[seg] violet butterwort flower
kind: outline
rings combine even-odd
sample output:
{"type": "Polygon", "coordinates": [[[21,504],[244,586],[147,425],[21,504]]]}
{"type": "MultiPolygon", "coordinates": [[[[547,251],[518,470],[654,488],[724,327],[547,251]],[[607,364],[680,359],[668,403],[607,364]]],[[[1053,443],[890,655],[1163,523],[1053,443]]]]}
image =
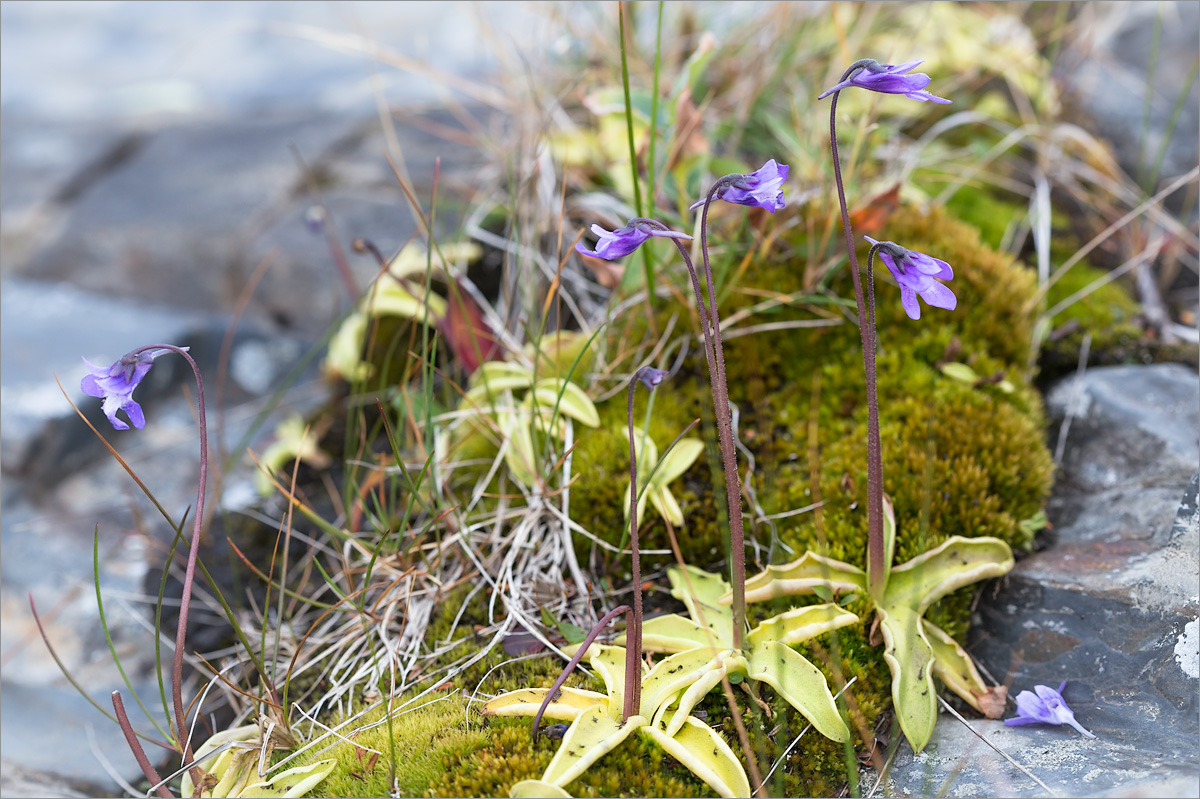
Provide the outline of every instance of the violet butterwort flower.
{"type": "MultiPolygon", "coordinates": [[[[789,166],[779,164],[773,158],[754,172],[739,176],[730,183],[719,188],[714,198],[741,205],[760,207],[772,213],[784,207],[785,201],[782,186],[789,174],[789,166]]],[[[689,210],[694,210],[706,203],[704,198],[690,206],[689,210]]]]}
{"type": "Polygon", "coordinates": [[[576,250],[581,254],[608,260],[614,260],[631,253],[651,237],[664,237],[688,240],[693,239],[690,235],[679,232],[658,229],[644,221],[632,220],[626,225],[611,232],[605,230],[598,225],[592,225],[591,230],[599,239],[594,250],[589,250],[581,243],[576,244],[576,250]]]}
{"type": "Polygon", "coordinates": [[[635,375],[635,379],[639,380],[648,390],[653,390],[670,374],[666,371],[657,369],[652,367],[647,366],[639,369],[635,375]]]}
{"type": "Polygon", "coordinates": [[[129,425],[116,415],[119,410],[123,410],[135,428],[144,429],[145,419],[141,406],[132,398],[132,393],[148,373],[156,356],[168,350],[159,350],[156,354],[149,351],[126,355],[109,367],[98,366],[83,358],[90,372],[81,380],[81,390],[87,395],[103,399],[102,410],[116,430],[129,430],[129,425]]]}
{"type": "Polygon", "coordinates": [[[902,306],[910,318],[916,320],[920,319],[921,313],[918,296],[931,306],[954,311],[957,302],[955,293],[936,280],[953,280],[953,271],[946,262],[922,253],[908,250],[892,242],[879,242],[869,237],[864,237],[877,251],[879,256],[900,286],[902,306]]]}
{"type": "Polygon", "coordinates": [[[819,95],[818,99],[822,99],[840,90],[853,87],[858,87],[882,93],[899,94],[917,101],[930,101],[942,104],[951,104],[950,100],[933,95],[925,90],[932,80],[924,73],[904,74],[921,64],[922,60],[912,61],[897,65],[882,65],[871,59],[865,59],[862,66],[849,77],[819,95]]]}
{"type": "Polygon", "coordinates": [[[1006,725],[1011,726],[1039,723],[1058,725],[1067,724],[1073,727],[1087,738],[1097,738],[1076,721],[1072,710],[1067,705],[1061,693],[1066,684],[1065,680],[1057,691],[1047,686],[1041,685],[1035,686],[1036,694],[1027,690],[1019,693],[1016,698],[1017,710],[1017,717],[1004,720],[1006,725]]]}

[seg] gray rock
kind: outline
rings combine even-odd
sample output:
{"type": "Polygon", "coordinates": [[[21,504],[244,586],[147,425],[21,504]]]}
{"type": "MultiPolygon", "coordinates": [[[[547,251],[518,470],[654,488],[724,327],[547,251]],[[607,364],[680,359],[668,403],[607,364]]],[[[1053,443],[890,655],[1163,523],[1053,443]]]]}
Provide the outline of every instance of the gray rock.
{"type": "Polygon", "coordinates": [[[50,799],[80,799],[104,795],[105,789],[98,784],[67,779],[57,774],[27,768],[12,760],[5,758],[0,761],[0,796],[16,799],[27,797],[31,799],[38,797],[50,799]]]}
{"type": "MultiPolygon", "coordinates": [[[[1067,796],[1195,796],[1200,775],[1200,696],[1198,690],[1200,571],[1197,523],[1197,409],[1200,404],[1200,382],[1194,372],[1176,365],[1099,368],[1065,380],[1049,391],[1047,407],[1057,423],[1072,415],[1061,472],[1047,510],[1052,527],[1045,535],[1047,548],[1019,561],[1010,575],[984,591],[968,647],[981,665],[1014,694],[1041,684],[1056,688],[1065,681],[1064,696],[1080,723],[1098,737],[1091,741],[1070,728],[1036,725],[1007,728],[1002,722],[971,719],[968,723],[1058,793],[1067,796]]],[[[944,712],[929,748],[917,756],[902,742],[889,781],[895,795],[975,795],[1042,796],[1045,791],[944,712]]]]}

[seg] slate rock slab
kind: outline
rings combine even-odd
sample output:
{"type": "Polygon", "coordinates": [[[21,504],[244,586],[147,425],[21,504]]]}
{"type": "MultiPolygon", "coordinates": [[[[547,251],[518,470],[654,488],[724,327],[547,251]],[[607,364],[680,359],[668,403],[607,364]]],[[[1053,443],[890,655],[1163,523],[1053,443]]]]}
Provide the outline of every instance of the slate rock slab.
{"type": "MultiPolygon", "coordinates": [[[[1091,741],[1070,728],[1041,725],[1014,727],[969,716],[970,725],[1062,796],[1196,796],[1200,782],[1200,712],[1197,615],[1200,604],[1197,511],[1200,387],[1196,373],[1177,364],[1093,369],[1058,383],[1047,396],[1052,447],[1065,420],[1070,419],[1061,471],[1047,510],[1052,527],[1044,536],[1045,549],[1019,561],[1010,576],[987,588],[979,604],[969,648],[982,666],[1014,694],[1041,684],[1057,688],[1065,680],[1064,696],[1080,723],[1098,736],[1091,741]]],[[[929,747],[917,756],[902,742],[887,783],[895,796],[1044,796],[1047,792],[944,712],[929,747]]],[[[1008,716],[1016,715],[1011,699],[1008,716]]]]}

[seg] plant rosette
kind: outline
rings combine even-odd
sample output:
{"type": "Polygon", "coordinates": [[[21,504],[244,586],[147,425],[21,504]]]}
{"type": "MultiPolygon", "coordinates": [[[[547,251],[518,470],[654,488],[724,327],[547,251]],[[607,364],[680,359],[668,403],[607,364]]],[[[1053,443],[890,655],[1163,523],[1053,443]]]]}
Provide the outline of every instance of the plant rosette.
{"type": "MultiPolygon", "coordinates": [[[[914,751],[919,753],[930,741],[937,715],[937,699],[933,682],[935,673],[944,684],[988,718],[999,718],[1003,713],[1007,690],[1003,686],[987,687],[969,655],[949,634],[922,617],[932,604],[961,587],[1009,573],[1014,564],[1011,548],[1002,540],[991,537],[968,538],[955,535],[938,546],[898,566],[884,569],[883,591],[873,598],[884,644],[884,657],[891,671],[893,705],[903,731],[914,751]]],[[[819,590],[868,593],[866,572],[848,564],[809,552],[792,563],[771,567],[746,581],[746,602],[760,602],[787,596],[816,594],[819,590]]],[[[896,531],[894,511],[890,498],[883,496],[885,564],[892,562],[896,531]]],[[[733,601],[728,593],[719,598],[724,605],[733,601]]]]}
{"type": "MultiPolygon", "coordinates": [[[[585,654],[606,685],[606,693],[563,687],[546,706],[544,718],[570,722],[559,748],[541,778],[514,783],[509,796],[566,796],[565,787],[636,731],[655,742],[723,797],[750,797],[749,778],[730,747],[716,731],[690,713],[690,706],[676,705],[681,688],[677,669],[666,659],[647,672],[643,663],[640,712],[622,721],[625,687],[625,648],[592,644],[585,654]]],[[[483,706],[484,716],[536,716],[550,689],[522,689],[498,695],[483,706]]]]}
{"type": "MultiPolygon", "coordinates": [[[[327,759],[283,771],[270,777],[262,770],[263,746],[258,743],[261,732],[259,725],[253,724],[235,728],[213,735],[196,750],[196,763],[202,763],[210,756],[215,757],[207,769],[207,775],[198,794],[188,770],[182,775],[181,796],[211,797],[215,799],[227,797],[273,797],[277,799],[297,799],[304,796],[331,774],[337,763],[336,759],[327,759]]],[[[270,747],[277,740],[273,738],[266,744],[270,747]]]]}
{"type": "MultiPolygon", "coordinates": [[[[771,686],[775,692],[812,723],[817,732],[841,743],[851,735],[838,711],[824,675],[809,661],[790,646],[860,621],[856,615],[830,603],[795,609],[766,620],[747,633],[745,650],[739,651],[733,647],[733,617],[731,608],[718,602],[731,588],[723,578],[688,565],[686,572],[674,567],[668,570],[673,596],[686,604],[690,618],[674,614],[647,619],[643,624],[643,648],[650,652],[673,653],[654,667],[670,673],[677,690],[682,690],[679,712],[689,712],[703,697],[726,677],[751,679],[771,686]]],[[[679,714],[672,720],[678,727],[679,714]]],[[[670,735],[674,728],[669,726],[666,731],[670,735]]]]}

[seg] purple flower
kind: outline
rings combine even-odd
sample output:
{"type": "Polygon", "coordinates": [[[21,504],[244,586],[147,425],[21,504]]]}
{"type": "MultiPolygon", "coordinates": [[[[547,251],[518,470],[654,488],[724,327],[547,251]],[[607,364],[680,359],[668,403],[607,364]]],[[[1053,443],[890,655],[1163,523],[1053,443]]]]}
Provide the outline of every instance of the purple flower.
{"type": "Polygon", "coordinates": [[[651,237],[665,237],[689,240],[693,237],[683,233],[658,229],[644,221],[632,220],[626,225],[611,232],[605,230],[598,225],[592,225],[591,230],[599,238],[594,250],[588,250],[582,243],[576,244],[576,250],[581,254],[608,260],[615,260],[631,253],[651,237]]]}
{"type": "Polygon", "coordinates": [[[135,428],[144,429],[145,419],[141,407],[132,397],[133,392],[148,373],[156,357],[169,351],[164,349],[155,351],[145,351],[125,355],[110,367],[98,366],[83,358],[90,372],[81,380],[81,390],[87,395],[103,399],[102,409],[115,429],[120,430],[130,429],[128,425],[115,414],[123,409],[135,428]]]}
{"type": "Polygon", "coordinates": [[[955,309],[957,300],[954,292],[934,279],[953,280],[953,271],[947,263],[922,253],[908,250],[891,242],[879,242],[869,237],[863,237],[872,244],[900,287],[902,304],[908,316],[915,320],[920,319],[921,309],[917,299],[918,295],[931,306],[949,310],[955,309]]]}
{"type": "Polygon", "coordinates": [[[640,369],[635,373],[634,378],[639,381],[649,390],[653,390],[668,376],[669,372],[646,366],[640,369]]]}
{"type": "Polygon", "coordinates": [[[1061,693],[1066,684],[1065,680],[1057,691],[1047,686],[1041,685],[1035,686],[1036,695],[1029,691],[1023,691],[1016,696],[1017,717],[1004,720],[1006,725],[1011,726],[1038,723],[1058,725],[1067,724],[1073,727],[1087,738],[1096,737],[1077,722],[1072,711],[1067,705],[1061,693]]]}
{"type": "MultiPolygon", "coordinates": [[[[779,164],[772,158],[755,172],[739,176],[735,180],[719,189],[715,198],[736,204],[760,207],[772,213],[784,207],[785,201],[782,186],[789,174],[789,166],[779,164]]],[[[703,199],[691,205],[689,210],[694,210],[706,203],[703,199]]]]}
{"type": "Polygon", "coordinates": [[[845,88],[858,87],[882,93],[899,94],[917,101],[930,101],[942,104],[951,104],[950,100],[938,97],[925,90],[932,80],[924,73],[905,74],[923,62],[922,60],[912,61],[897,65],[881,65],[873,60],[866,60],[866,63],[849,77],[819,95],[819,100],[845,88]]]}

